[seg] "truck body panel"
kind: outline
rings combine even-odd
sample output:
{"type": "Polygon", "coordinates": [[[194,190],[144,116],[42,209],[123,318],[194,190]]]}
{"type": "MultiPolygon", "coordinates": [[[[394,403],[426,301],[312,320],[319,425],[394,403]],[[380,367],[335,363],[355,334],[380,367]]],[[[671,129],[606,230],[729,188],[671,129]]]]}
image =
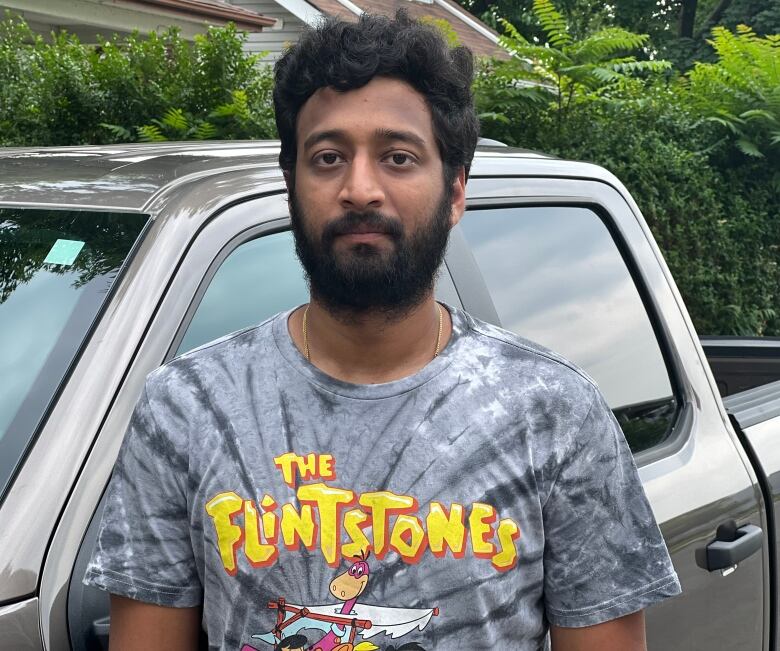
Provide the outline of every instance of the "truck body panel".
{"type": "MultiPolygon", "coordinates": [[[[94,648],[71,634],[101,626],[100,606],[81,598],[79,569],[93,539],[86,532],[99,515],[98,507],[123,435],[146,375],[178,352],[207,290],[224,261],[243,244],[287,232],[289,221],[283,182],[276,161],[278,143],[171,143],[167,145],[123,145],[112,148],[61,148],[49,150],[10,150],[0,154],[0,206],[127,210],[149,216],[150,224],[132,256],[0,508],[0,605],[0,642],[22,628],[29,639],[29,613],[36,612],[40,634],[25,649],[94,648]]],[[[745,422],[733,427],[689,317],[663,258],[632,198],[616,178],[600,167],[501,148],[479,150],[467,188],[468,220],[498,209],[521,220],[524,208],[583,208],[598,215],[613,241],[662,354],[677,410],[666,439],[635,454],[640,475],[683,586],[684,595],[649,609],[647,619],[650,650],[770,649],[777,616],[771,549],[766,544],[726,576],[701,568],[696,556],[714,540],[718,526],[733,518],[738,526],[751,524],[774,536],[775,511],[767,514],[765,476],[774,499],[780,497],[780,458],[771,443],[780,425],[773,415],[775,393],[756,394],[753,420],[733,402],[730,411],[745,422]]],[[[497,286],[476,256],[465,228],[455,227],[436,296],[502,326],[497,286]]]]}

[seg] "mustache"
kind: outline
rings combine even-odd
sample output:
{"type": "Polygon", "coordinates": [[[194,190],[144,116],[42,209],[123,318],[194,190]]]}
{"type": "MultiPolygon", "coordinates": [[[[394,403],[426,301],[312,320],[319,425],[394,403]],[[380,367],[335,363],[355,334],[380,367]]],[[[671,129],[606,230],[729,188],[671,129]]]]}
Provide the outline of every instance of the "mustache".
{"type": "Polygon", "coordinates": [[[353,232],[360,227],[368,227],[384,233],[397,241],[403,238],[403,227],[400,220],[376,211],[362,212],[348,211],[340,217],[330,222],[323,230],[321,238],[324,245],[328,246],[339,236],[353,232]]]}

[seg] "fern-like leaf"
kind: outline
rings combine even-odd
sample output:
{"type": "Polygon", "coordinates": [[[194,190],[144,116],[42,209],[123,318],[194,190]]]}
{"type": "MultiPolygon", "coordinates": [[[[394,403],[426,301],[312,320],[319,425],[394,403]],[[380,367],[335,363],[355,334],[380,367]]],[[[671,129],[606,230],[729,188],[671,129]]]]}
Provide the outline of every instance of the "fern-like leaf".
{"type": "Polygon", "coordinates": [[[778,116],[767,110],[759,109],[754,109],[743,112],[739,116],[740,118],[747,121],[764,120],[773,124],[778,124],[778,116]]]}
{"type": "Polygon", "coordinates": [[[118,142],[128,142],[132,141],[132,133],[127,129],[119,125],[115,125],[104,123],[100,123],[100,126],[106,129],[114,135],[118,142]]]}
{"type": "Polygon", "coordinates": [[[522,43],[528,43],[527,39],[517,30],[513,24],[504,18],[500,16],[499,21],[503,28],[506,34],[506,38],[522,43]]]}
{"type": "Polygon", "coordinates": [[[139,140],[143,142],[166,142],[168,139],[162,132],[159,126],[155,124],[152,125],[147,125],[136,127],[136,132],[137,130],[139,140]]]}
{"type": "Polygon", "coordinates": [[[737,147],[745,154],[751,157],[758,158],[763,158],[764,154],[761,152],[755,143],[745,138],[739,138],[737,141],[737,147]]]}
{"type": "Polygon", "coordinates": [[[197,140],[206,140],[215,138],[217,135],[217,127],[208,121],[201,121],[196,127],[193,133],[193,137],[197,140]]]}
{"type": "Polygon", "coordinates": [[[644,46],[649,37],[645,34],[636,34],[626,30],[612,27],[600,30],[576,44],[572,46],[572,56],[579,59],[593,61],[602,60],[622,52],[632,52],[644,46]]]}
{"type": "Polygon", "coordinates": [[[170,108],[164,115],[160,122],[165,127],[167,127],[180,134],[185,133],[189,128],[189,122],[182,109],[176,108],[170,108]]]}
{"type": "Polygon", "coordinates": [[[562,14],[557,11],[552,0],[534,0],[533,7],[534,13],[546,35],[549,42],[554,46],[558,48],[563,48],[572,42],[572,38],[568,31],[566,21],[562,14]]]}

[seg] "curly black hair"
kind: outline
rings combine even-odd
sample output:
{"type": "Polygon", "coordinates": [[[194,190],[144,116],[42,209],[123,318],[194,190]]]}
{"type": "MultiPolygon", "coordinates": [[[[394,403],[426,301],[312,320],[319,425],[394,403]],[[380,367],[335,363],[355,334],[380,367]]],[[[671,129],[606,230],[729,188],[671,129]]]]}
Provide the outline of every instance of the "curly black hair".
{"type": "Polygon", "coordinates": [[[306,647],[308,644],[308,639],[303,635],[293,635],[283,639],[274,647],[274,651],[282,651],[285,649],[306,647]]]}
{"type": "Polygon", "coordinates": [[[445,171],[445,181],[450,183],[462,166],[468,176],[477,140],[479,128],[471,90],[473,75],[473,56],[469,49],[462,46],[450,48],[437,28],[411,19],[402,8],[394,17],[363,14],[355,24],[334,18],[327,18],[315,27],[306,29],[297,43],[291,46],[275,65],[275,84],[273,96],[276,121],[281,143],[279,161],[282,169],[289,172],[294,170],[297,150],[296,133],[297,116],[308,98],[320,88],[329,87],[342,91],[360,88],[377,76],[396,78],[407,82],[424,97],[432,116],[433,130],[445,171]]]}

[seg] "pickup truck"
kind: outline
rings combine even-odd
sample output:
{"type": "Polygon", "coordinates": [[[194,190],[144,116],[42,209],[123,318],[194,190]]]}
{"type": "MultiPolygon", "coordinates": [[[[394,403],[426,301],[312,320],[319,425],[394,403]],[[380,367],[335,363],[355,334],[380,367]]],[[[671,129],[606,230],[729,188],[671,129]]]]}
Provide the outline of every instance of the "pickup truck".
{"type": "MultiPolygon", "coordinates": [[[[306,284],[294,253],[277,142],[222,142],[5,150],[0,153],[0,640],[0,650],[24,651],[105,649],[109,631],[107,595],[81,585],[85,563],[94,545],[103,494],[131,413],[147,374],[176,355],[308,300],[306,284]]],[[[467,187],[467,213],[452,235],[437,285],[438,298],[553,349],[574,361],[597,381],[624,430],[683,587],[683,594],[647,610],[648,645],[652,651],[776,650],[778,608],[777,523],[780,486],[780,382],[722,399],[697,335],[666,264],[634,200],[615,176],[597,166],[499,146],[480,146],[467,187]]]]}

